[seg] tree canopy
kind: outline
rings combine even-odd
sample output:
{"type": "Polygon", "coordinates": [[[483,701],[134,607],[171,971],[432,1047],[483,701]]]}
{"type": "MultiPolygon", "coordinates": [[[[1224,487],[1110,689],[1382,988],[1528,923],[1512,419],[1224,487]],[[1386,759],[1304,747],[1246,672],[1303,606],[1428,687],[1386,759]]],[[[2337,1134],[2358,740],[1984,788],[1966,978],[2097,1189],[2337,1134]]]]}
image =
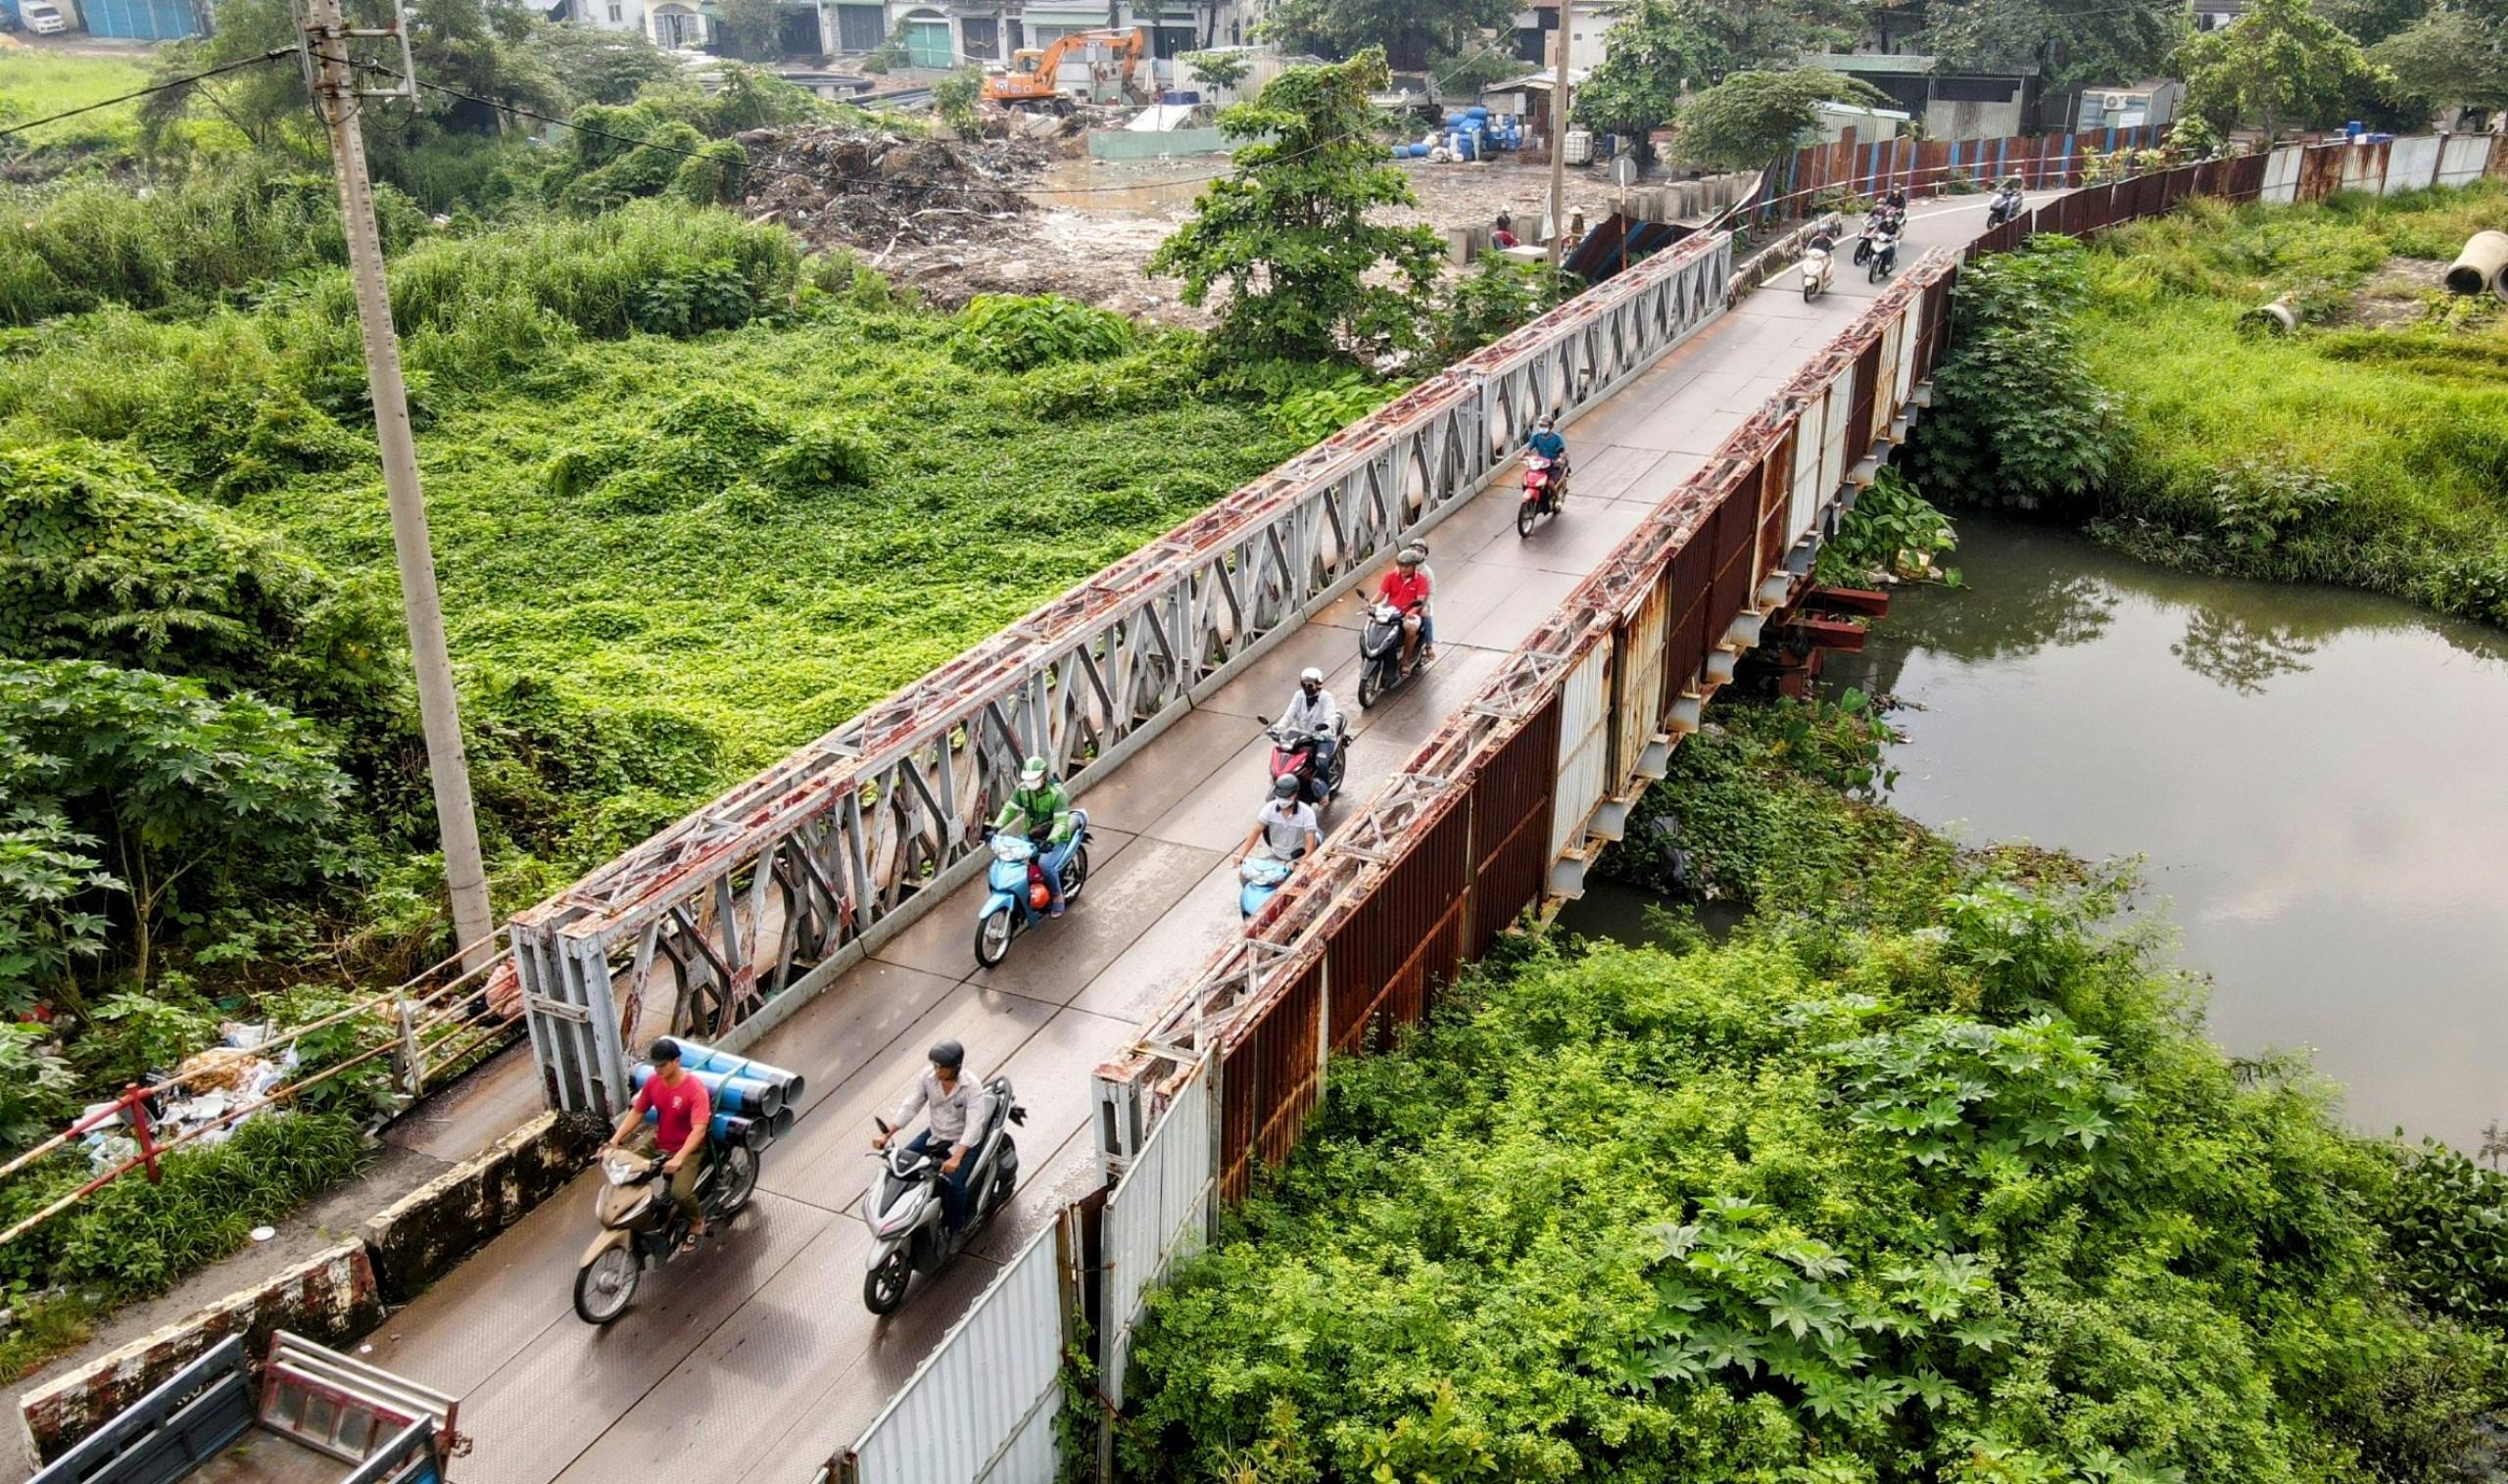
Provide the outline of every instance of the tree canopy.
{"type": "Polygon", "coordinates": [[[2254,0],[2249,9],[2223,29],[2194,35],[2180,48],[2176,62],[2188,85],[2187,111],[2223,132],[2253,123],[2272,139],[2285,127],[2322,125],[2339,121],[2334,116],[2353,100],[2391,87],[2392,77],[2365,55],[2355,38],[2315,13],[2304,0],[2254,0]]]}
{"type": "Polygon", "coordinates": [[[2158,73],[2189,31],[2189,14],[2183,0],[1948,0],[1926,6],[1920,44],[1952,69],[2000,70],[2035,64],[2051,91],[2100,81],[2129,81],[2158,73]]]}
{"type": "Polygon", "coordinates": [[[1519,7],[1515,0],[1278,0],[1261,25],[1263,36],[1291,51],[1312,51],[1332,58],[1354,58],[1371,48],[1384,53],[1390,66],[1419,70],[1438,59],[1467,59],[1484,48],[1482,31],[1512,26],[1519,7]]]}
{"type": "Polygon", "coordinates": [[[1825,102],[1887,101],[1877,90],[1859,80],[1816,68],[1783,72],[1754,71],[1735,73],[1698,94],[1680,109],[1674,151],[1684,163],[1708,168],[1742,169],[1762,167],[1802,138],[1816,123],[1816,107],[1825,102]]]}
{"type": "Polygon", "coordinates": [[[1183,278],[1185,303],[1201,307],[1219,286],[1227,289],[1219,346],[1238,359],[1372,359],[1382,354],[1416,349],[1425,335],[1423,309],[1438,276],[1444,245],[1426,226],[1394,227],[1370,219],[1377,209],[1415,203],[1406,174],[1387,164],[1374,134],[1380,116],[1368,97],[1388,80],[1383,53],[1371,49],[1344,63],[1287,70],[1253,100],[1223,112],[1220,125],[1238,145],[1234,173],[1210,184],[1191,218],[1162,245],[1149,266],[1183,278]]]}
{"type": "Polygon", "coordinates": [[[2368,49],[2369,62],[2392,74],[2396,92],[2420,106],[2424,112],[2454,106],[2493,110],[2508,109],[2508,6],[2492,5],[2488,15],[2472,6],[2451,6],[2431,11],[2409,25],[2368,49]]]}

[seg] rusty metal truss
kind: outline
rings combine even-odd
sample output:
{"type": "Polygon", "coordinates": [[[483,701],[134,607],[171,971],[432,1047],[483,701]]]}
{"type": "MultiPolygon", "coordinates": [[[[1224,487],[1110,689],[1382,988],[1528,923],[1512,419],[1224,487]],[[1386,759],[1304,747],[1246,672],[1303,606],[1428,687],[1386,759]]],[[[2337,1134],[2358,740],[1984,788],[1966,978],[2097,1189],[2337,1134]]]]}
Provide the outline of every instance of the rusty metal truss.
{"type": "Polygon", "coordinates": [[[742,1046],[978,868],[982,825],[1010,793],[1022,758],[1040,754],[1081,792],[1324,604],[1362,580],[1400,541],[1436,523],[1507,463],[1544,411],[1569,418],[1604,398],[1722,311],[1733,256],[1728,236],[1698,235],[1477,353],[1111,567],[512,921],[509,928],[534,1052],[553,1107],[614,1113],[627,1097],[625,1047],[647,1027],[742,1046]]]}
{"type": "MultiPolygon", "coordinates": [[[[1793,433],[1806,412],[1852,371],[1858,357],[1898,329],[1929,288],[1953,271],[1958,258],[1936,249],[1921,260],[1720,446],[1715,455],[1671,493],[1498,669],[1286,885],[1252,930],[1220,946],[1198,975],[1147,1023],[1135,1046],[1098,1070],[1100,1102],[1133,1102],[1125,1117],[1148,1127],[1163,1106],[1162,1088],[1203,1054],[1231,1052],[1274,1005],[1318,964],[1331,938],[1405,856],[1421,848],[1437,823],[1468,796],[1476,773],[1554,698],[1579,655],[1635,612],[1675,554],[1699,534],[1709,515],[1793,433]]],[[[1109,1173],[1120,1172],[1124,1151],[1107,1150],[1109,1173]]]]}

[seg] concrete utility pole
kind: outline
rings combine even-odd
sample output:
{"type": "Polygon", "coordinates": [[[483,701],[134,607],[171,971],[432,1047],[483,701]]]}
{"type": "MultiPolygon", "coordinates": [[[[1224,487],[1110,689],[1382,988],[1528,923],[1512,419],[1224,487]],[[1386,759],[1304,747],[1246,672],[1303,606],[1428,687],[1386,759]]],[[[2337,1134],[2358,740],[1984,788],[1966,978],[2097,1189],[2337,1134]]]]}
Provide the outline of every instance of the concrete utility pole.
{"type": "Polygon", "coordinates": [[[1549,245],[1549,266],[1555,275],[1562,266],[1567,217],[1565,208],[1566,144],[1569,114],[1569,68],[1572,45],[1571,17],[1573,0],[1559,0],[1558,54],[1554,91],[1551,194],[1550,198],[1551,239],[1549,245]]]}
{"type": "Polygon", "coordinates": [[[347,51],[350,36],[379,33],[346,26],[339,0],[309,0],[306,37],[314,62],[314,88],[331,138],[343,224],[360,316],[432,785],[442,840],[457,943],[466,969],[480,968],[494,956],[494,930],[394,324],[392,320],[371,188],[358,117],[362,95],[347,51]]]}

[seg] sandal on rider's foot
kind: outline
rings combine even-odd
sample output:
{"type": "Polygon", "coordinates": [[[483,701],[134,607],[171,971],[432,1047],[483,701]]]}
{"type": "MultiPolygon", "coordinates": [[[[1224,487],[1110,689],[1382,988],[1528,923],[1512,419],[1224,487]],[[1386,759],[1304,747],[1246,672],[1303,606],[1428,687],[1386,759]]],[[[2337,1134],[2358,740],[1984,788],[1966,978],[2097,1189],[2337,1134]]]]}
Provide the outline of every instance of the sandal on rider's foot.
{"type": "Polygon", "coordinates": [[[1048,911],[1048,917],[1058,919],[1064,917],[1067,909],[1062,906],[1055,906],[1048,911]]]}
{"type": "Polygon", "coordinates": [[[700,1241],[711,1233],[698,1233],[692,1232],[684,1239],[677,1251],[676,1256],[685,1257],[696,1252],[700,1241]]]}

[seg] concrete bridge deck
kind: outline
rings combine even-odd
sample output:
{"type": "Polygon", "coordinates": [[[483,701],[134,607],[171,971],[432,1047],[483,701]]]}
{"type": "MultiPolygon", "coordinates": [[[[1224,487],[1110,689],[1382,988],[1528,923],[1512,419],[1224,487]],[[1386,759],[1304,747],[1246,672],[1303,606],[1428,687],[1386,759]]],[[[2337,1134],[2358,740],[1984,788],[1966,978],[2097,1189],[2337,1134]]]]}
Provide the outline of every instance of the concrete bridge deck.
{"type": "MultiPolygon", "coordinates": [[[[634,1309],[604,1331],[581,1324],[569,1307],[574,1264],[593,1234],[589,1175],[523,1221],[378,1331],[366,1359],[461,1398],[461,1428],[477,1445],[458,1469],[464,1484],[656,1478],[695,1470],[711,1480],[799,1481],[852,1441],[1009,1257],[1095,1175],[1090,1076],[1237,926],[1231,857],[1263,795],[1267,747],[1256,713],[1277,713],[1302,666],[1321,666],[1354,721],[1347,801],[1371,793],[1646,514],[1867,305],[1876,292],[1843,264],[1833,293],[1808,306],[1790,275],[1744,301],[1570,429],[1578,468],[1569,507],[1523,541],[1512,529],[1518,483],[1509,473],[1430,532],[1441,661],[1373,712],[1355,708],[1357,596],[1341,599],[1085,797],[1096,835],[1091,885],[1068,918],[1017,942],[999,970],[978,971],[971,951],[977,886],[944,900],[767,1036],[754,1054],[808,1074],[810,1095],[796,1131],[766,1156],[759,1196],[725,1239],[649,1278],[634,1309]],[[934,1040],[962,1039],[975,1070],[1011,1077],[1028,1111],[1019,1198],[968,1255],[885,1322],[868,1316],[859,1297],[869,1236],[859,1215],[872,1116],[892,1106],[934,1040]]],[[[1960,244],[1984,228],[1985,197],[1919,206],[1904,252],[1960,244]]],[[[424,1137],[448,1156],[517,1099],[497,1077],[424,1137]]]]}

